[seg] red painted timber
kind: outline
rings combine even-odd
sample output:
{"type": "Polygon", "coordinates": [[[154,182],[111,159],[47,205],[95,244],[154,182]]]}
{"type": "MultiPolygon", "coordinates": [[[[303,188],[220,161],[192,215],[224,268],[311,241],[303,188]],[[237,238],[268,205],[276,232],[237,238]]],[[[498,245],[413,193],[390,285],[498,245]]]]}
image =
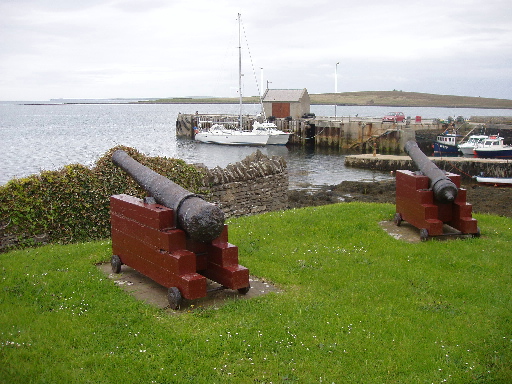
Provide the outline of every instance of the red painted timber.
{"type": "Polygon", "coordinates": [[[238,248],[228,242],[228,226],[226,225],[218,238],[208,243],[194,241],[187,237],[184,231],[175,228],[173,210],[157,204],[146,204],[140,199],[126,195],[111,196],[111,210],[112,242],[113,254],[118,255],[123,263],[135,269],[160,284],[168,288],[177,287],[185,299],[194,299],[206,296],[206,277],[230,289],[237,289],[249,287],[249,270],[242,266],[238,265],[238,248]],[[196,272],[201,271],[204,277],[196,272]]]}
{"type": "Polygon", "coordinates": [[[212,244],[209,248],[208,257],[209,262],[211,262],[221,266],[234,266],[238,265],[238,247],[233,245],[229,243],[219,243],[216,245],[212,244]]]}
{"type": "Polygon", "coordinates": [[[144,225],[157,229],[174,228],[174,210],[158,204],[145,204],[141,199],[128,195],[122,194],[120,195],[111,196],[110,201],[110,207],[111,211],[137,221],[144,225]]]}
{"type": "Polygon", "coordinates": [[[443,235],[443,224],[448,224],[463,233],[477,233],[477,221],[471,217],[472,206],[466,202],[466,190],[460,187],[460,175],[448,173],[446,174],[458,188],[458,193],[454,203],[442,204],[434,200],[433,192],[429,188],[429,180],[426,176],[408,171],[400,170],[396,172],[396,212],[401,214],[403,220],[407,221],[415,227],[427,229],[430,236],[443,235]]]}
{"type": "Polygon", "coordinates": [[[249,270],[241,265],[224,267],[212,263],[208,263],[208,268],[202,274],[208,278],[230,289],[237,289],[244,288],[249,286],[249,270]]]}
{"type": "MultiPolygon", "coordinates": [[[[183,297],[190,300],[205,297],[207,293],[207,283],[205,277],[191,270],[191,266],[195,269],[195,254],[182,249],[179,254],[170,255],[162,252],[154,251],[154,253],[148,252],[141,254],[132,251],[132,248],[125,248],[117,244],[113,252],[120,257],[122,263],[131,267],[160,284],[168,288],[173,287],[177,287],[180,291],[183,297]],[[154,259],[147,256],[160,254],[156,264],[154,259]],[[169,261],[172,267],[169,269],[169,261]]],[[[124,236],[114,230],[112,234],[113,238],[113,243],[128,245],[130,239],[126,237],[119,239],[117,235],[124,236]]]]}
{"type": "Polygon", "coordinates": [[[125,263],[123,259],[123,255],[137,255],[142,263],[146,260],[150,263],[158,266],[172,273],[179,275],[196,272],[196,257],[194,253],[186,250],[181,250],[170,253],[154,248],[135,237],[130,236],[114,229],[112,231],[112,238],[113,254],[118,255],[123,263],[128,265],[140,271],[141,266],[125,263]]]}
{"type": "Polygon", "coordinates": [[[184,231],[177,229],[168,229],[160,230],[144,225],[137,221],[121,215],[116,212],[111,212],[111,223],[112,227],[121,232],[139,238],[144,242],[156,248],[172,252],[172,251],[186,248],[186,237],[184,231]]]}
{"type": "Polygon", "coordinates": [[[196,254],[196,265],[197,271],[202,271],[206,269],[207,269],[208,263],[208,258],[207,260],[208,255],[206,254],[196,254]]]}

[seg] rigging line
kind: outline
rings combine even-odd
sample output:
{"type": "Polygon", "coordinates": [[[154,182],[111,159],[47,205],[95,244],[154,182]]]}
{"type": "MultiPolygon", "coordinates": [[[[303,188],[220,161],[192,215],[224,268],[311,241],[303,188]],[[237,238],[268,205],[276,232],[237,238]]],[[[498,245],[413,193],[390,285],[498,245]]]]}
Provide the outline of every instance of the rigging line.
{"type": "MultiPolygon", "coordinates": [[[[245,27],[243,22],[241,22],[246,45],[247,47],[248,54],[250,61],[255,81],[258,94],[261,107],[262,107],[262,98],[261,97],[260,86],[257,77],[249,46],[246,32],[245,27]]],[[[262,109],[264,115],[264,111],[263,108],[262,109]]]]}
{"type": "Polygon", "coordinates": [[[471,178],[472,176],[460,169],[451,161],[449,160],[443,160],[445,161],[452,166],[452,170],[454,168],[460,172],[461,173],[462,173],[471,178]]]}

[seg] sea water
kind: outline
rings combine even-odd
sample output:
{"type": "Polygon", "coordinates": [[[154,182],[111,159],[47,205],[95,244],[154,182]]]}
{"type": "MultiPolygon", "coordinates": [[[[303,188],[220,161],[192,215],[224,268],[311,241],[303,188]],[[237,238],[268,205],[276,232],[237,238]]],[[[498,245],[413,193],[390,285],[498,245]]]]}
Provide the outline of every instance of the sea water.
{"type": "MultiPolygon", "coordinates": [[[[290,188],[296,189],[338,184],[345,180],[383,180],[391,178],[388,173],[344,167],[344,153],[337,150],[309,149],[300,147],[270,146],[257,148],[246,146],[224,146],[200,143],[189,139],[176,139],[175,124],[178,113],[205,113],[238,114],[239,105],[209,104],[137,104],[116,102],[101,104],[45,104],[14,102],[0,102],[0,186],[15,178],[20,178],[46,170],[57,170],[68,164],[76,163],[91,166],[112,147],[119,145],[132,147],[149,156],[163,156],[182,159],[188,163],[201,163],[210,168],[221,167],[240,161],[257,150],[268,156],[283,156],[288,165],[290,188]]],[[[510,110],[485,110],[445,108],[392,108],[413,116],[435,117],[484,115],[503,116],[512,114],[510,110]]],[[[382,116],[391,109],[387,107],[348,107],[338,106],[335,111],[333,106],[312,106],[310,110],[318,116],[355,116],[382,116]]],[[[244,105],[243,114],[257,114],[260,109],[258,105],[244,105]]]]}

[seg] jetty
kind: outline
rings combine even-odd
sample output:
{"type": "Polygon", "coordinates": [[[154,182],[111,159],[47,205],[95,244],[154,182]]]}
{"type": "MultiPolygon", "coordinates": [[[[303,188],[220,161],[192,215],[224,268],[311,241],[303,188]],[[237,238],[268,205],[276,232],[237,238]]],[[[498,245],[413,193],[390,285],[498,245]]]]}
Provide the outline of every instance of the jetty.
{"type": "MultiPolygon", "coordinates": [[[[409,156],[402,155],[405,143],[409,140],[415,140],[427,154],[437,134],[448,128],[447,123],[434,119],[426,120],[418,117],[398,123],[382,122],[381,118],[361,117],[320,117],[313,116],[301,118],[276,118],[272,120],[280,130],[292,132],[288,145],[307,146],[348,150],[356,150],[359,154],[345,156],[345,166],[388,172],[399,170],[417,170],[409,156]]],[[[449,172],[460,174],[462,178],[468,180],[478,175],[501,178],[512,177],[512,160],[454,157],[429,157],[439,168],[449,172]]],[[[194,127],[206,128],[214,124],[233,121],[233,115],[201,114],[179,114],[176,123],[176,137],[194,139],[194,127]]],[[[250,130],[254,121],[261,121],[261,117],[247,115],[243,117],[243,128],[250,130]]],[[[466,134],[476,127],[482,127],[482,123],[466,122],[466,127],[461,131],[466,134]]],[[[505,128],[490,128],[499,129],[501,135],[511,137],[512,130],[505,128]]]]}
{"type": "MultiPolygon", "coordinates": [[[[301,89],[267,89],[261,99],[262,114],[257,116],[245,115],[240,117],[232,115],[198,114],[178,114],[176,124],[176,137],[194,139],[195,128],[202,129],[208,128],[217,123],[238,126],[241,119],[241,130],[251,130],[255,121],[261,122],[270,121],[276,124],[279,130],[292,133],[289,140],[288,145],[295,145],[350,150],[355,150],[361,153],[374,152],[393,154],[402,153],[405,143],[410,140],[416,140],[422,149],[426,149],[432,144],[432,138],[456,123],[461,134],[465,134],[476,127],[486,125],[485,119],[479,122],[453,121],[442,121],[438,119],[425,119],[420,116],[408,116],[404,121],[394,122],[384,122],[382,117],[336,116],[336,107],[343,104],[334,104],[334,116],[320,117],[310,112],[311,98],[306,88],[301,89]],[[423,141],[426,147],[422,148],[423,141]]],[[[369,99],[365,105],[374,105],[374,99],[369,99]]]]}
{"type": "MultiPolygon", "coordinates": [[[[434,135],[440,132],[445,125],[437,120],[430,119],[426,120],[418,116],[400,123],[382,122],[381,118],[351,116],[325,117],[318,117],[311,115],[306,117],[296,118],[288,117],[270,119],[277,125],[278,129],[292,133],[288,144],[293,145],[357,150],[362,152],[375,150],[380,153],[401,153],[404,145],[408,140],[415,139],[416,131],[429,132],[434,135]]],[[[199,114],[178,114],[176,124],[176,137],[194,139],[194,128],[207,128],[216,123],[226,123],[234,120],[233,115],[209,114],[199,114]]],[[[250,130],[255,121],[263,121],[260,116],[243,115],[243,129],[250,130]]]]}
{"type": "MultiPolygon", "coordinates": [[[[460,174],[463,179],[469,180],[473,177],[482,174],[490,177],[505,178],[512,176],[512,160],[475,158],[453,157],[429,157],[439,168],[449,172],[460,174]]],[[[345,166],[375,170],[386,172],[394,172],[397,170],[404,170],[417,171],[417,168],[409,156],[386,155],[380,154],[361,154],[357,155],[350,155],[345,157],[345,166]]]]}

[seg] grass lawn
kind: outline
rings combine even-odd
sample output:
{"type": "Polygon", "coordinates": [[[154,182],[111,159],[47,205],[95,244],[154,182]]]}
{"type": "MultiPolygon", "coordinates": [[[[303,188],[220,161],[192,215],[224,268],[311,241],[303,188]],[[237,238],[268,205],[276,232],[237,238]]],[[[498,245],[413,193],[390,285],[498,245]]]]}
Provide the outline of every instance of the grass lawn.
{"type": "Polygon", "coordinates": [[[512,383],[512,219],[486,215],[476,215],[482,234],[481,238],[411,244],[393,239],[378,226],[379,221],[393,219],[394,205],[382,204],[344,203],[334,205],[277,212],[229,220],[230,242],[239,246],[240,263],[250,269],[252,275],[268,279],[284,290],[249,300],[233,300],[218,308],[197,308],[193,311],[174,314],[137,301],[103,275],[94,263],[110,260],[109,241],[63,246],[49,246],[0,254],[0,382],[7,383],[289,383],[512,383]]]}

